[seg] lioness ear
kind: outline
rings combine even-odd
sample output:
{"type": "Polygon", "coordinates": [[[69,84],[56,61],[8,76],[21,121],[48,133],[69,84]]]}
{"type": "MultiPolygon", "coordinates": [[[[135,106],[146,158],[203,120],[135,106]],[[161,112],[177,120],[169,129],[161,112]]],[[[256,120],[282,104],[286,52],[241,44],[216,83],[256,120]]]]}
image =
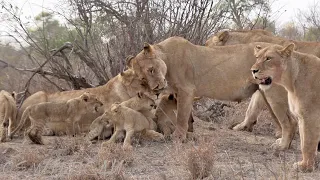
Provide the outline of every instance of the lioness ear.
{"type": "Polygon", "coordinates": [[[17,94],[14,90],[11,94],[11,95],[15,100],[17,95],[17,94]]]}
{"type": "Polygon", "coordinates": [[[111,110],[111,111],[118,112],[120,105],[120,103],[114,103],[113,105],[112,103],[111,110]]]}
{"type": "Polygon", "coordinates": [[[172,94],[171,93],[168,97],[169,100],[174,100],[174,95],[172,94]]]}
{"type": "Polygon", "coordinates": [[[81,95],[81,99],[85,101],[86,103],[88,101],[89,97],[87,92],[81,95]]]}
{"type": "Polygon", "coordinates": [[[263,48],[259,45],[256,45],[254,48],[254,55],[255,55],[263,48]]]}
{"type": "Polygon", "coordinates": [[[127,68],[132,68],[132,59],[135,57],[131,55],[129,55],[126,59],[126,64],[127,68]]]}
{"type": "Polygon", "coordinates": [[[151,45],[145,42],[144,45],[144,53],[146,54],[151,52],[152,50],[151,45]]]}
{"type": "Polygon", "coordinates": [[[295,47],[295,44],[293,43],[291,43],[283,49],[279,51],[280,55],[286,57],[290,57],[295,47]]]}
{"type": "Polygon", "coordinates": [[[228,31],[224,31],[222,32],[218,35],[218,39],[221,41],[226,41],[229,36],[229,32],[228,31]]]}
{"type": "Polygon", "coordinates": [[[142,98],[143,97],[143,93],[142,92],[138,92],[137,94],[139,98],[142,98]]]}

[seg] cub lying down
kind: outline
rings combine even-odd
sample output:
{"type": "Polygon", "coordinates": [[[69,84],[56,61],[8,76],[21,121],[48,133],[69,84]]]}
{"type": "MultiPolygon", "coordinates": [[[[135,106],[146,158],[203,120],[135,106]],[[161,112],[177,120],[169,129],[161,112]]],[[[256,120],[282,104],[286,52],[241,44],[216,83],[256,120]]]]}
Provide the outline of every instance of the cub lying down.
{"type": "MultiPolygon", "coordinates": [[[[133,97],[128,100],[121,103],[123,105],[127,107],[137,111],[143,114],[150,124],[150,129],[156,130],[156,125],[153,120],[154,116],[155,115],[151,113],[151,109],[155,108],[155,104],[154,100],[150,98],[146,95],[143,93],[138,93],[137,95],[133,97]]],[[[97,137],[103,139],[102,137],[104,137],[103,134],[105,131],[105,129],[111,129],[112,125],[107,122],[107,116],[104,114],[94,120],[90,126],[90,131],[86,136],[86,138],[90,141],[91,141],[97,137]]]]}
{"type": "MultiPolygon", "coordinates": [[[[175,110],[177,110],[177,100],[174,94],[163,94],[160,99],[160,101],[156,109],[154,121],[156,122],[157,126],[157,131],[163,133],[166,138],[169,138],[172,133],[174,132],[177,121],[176,115],[174,111],[175,110]]],[[[191,114],[188,121],[188,133],[193,131],[193,124],[194,120],[192,114],[191,114]]]]}
{"type": "Polygon", "coordinates": [[[44,129],[46,123],[55,121],[56,122],[64,122],[68,124],[71,124],[67,127],[73,127],[77,129],[73,133],[80,132],[79,122],[82,116],[88,112],[92,112],[97,113],[99,112],[99,108],[103,106],[102,102],[99,101],[96,96],[90,93],[86,92],[80,96],[76,98],[71,99],[67,101],[59,102],[48,102],[36,104],[28,107],[23,113],[22,118],[17,128],[13,132],[13,133],[17,131],[22,127],[28,118],[29,118],[31,122],[31,126],[27,132],[27,134],[32,141],[37,144],[43,144],[41,136],[44,129]]]}

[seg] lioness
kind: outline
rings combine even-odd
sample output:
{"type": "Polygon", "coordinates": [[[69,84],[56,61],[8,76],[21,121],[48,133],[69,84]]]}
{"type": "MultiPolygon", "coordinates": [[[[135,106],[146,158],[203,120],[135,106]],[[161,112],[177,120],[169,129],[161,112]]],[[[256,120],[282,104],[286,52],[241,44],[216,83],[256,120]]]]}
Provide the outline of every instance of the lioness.
{"type": "MultiPolygon", "coordinates": [[[[150,129],[156,130],[156,125],[153,120],[154,116],[151,112],[151,109],[156,107],[154,100],[150,98],[146,95],[143,93],[138,93],[137,95],[133,97],[128,100],[121,103],[123,105],[127,107],[137,111],[143,114],[148,120],[150,124],[150,129]]],[[[102,115],[100,116],[94,120],[90,126],[90,131],[86,136],[87,139],[91,141],[92,140],[97,137],[101,139],[101,133],[104,133],[103,129],[107,129],[110,128],[110,124],[105,122],[107,121],[106,116],[106,115],[102,115]]]]}
{"type": "MultiPolygon", "coordinates": [[[[217,33],[206,41],[206,46],[210,47],[219,46],[239,44],[244,44],[254,42],[267,42],[282,45],[286,45],[289,41],[284,38],[274,36],[266,31],[263,32],[267,32],[262,34],[263,30],[258,31],[222,31],[217,33]]],[[[287,91],[281,86],[274,84],[273,86],[265,90],[265,95],[276,117],[274,123],[276,130],[276,137],[280,137],[282,133],[285,133],[290,127],[283,127],[285,122],[289,122],[296,123],[287,118],[291,118],[286,115],[288,108],[287,91]]],[[[262,111],[265,103],[261,93],[257,91],[252,97],[243,122],[232,128],[235,130],[243,130],[252,131],[254,124],[256,124],[258,116],[262,111]]],[[[320,42],[314,42],[291,41],[295,43],[295,49],[300,52],[312,54],[320,57],[320,42]]],[[[292,127],[296,127],[293,123],[292,127]]]]}
{"type": "Polygon", "coordinates": [[[146,79],[152,90],[160,90],[167,87],[167,81],[170,87],[177,95],[177,125],[175,130],[173,136],[177,138],[185,139],[188,127],[188,120],[191,110],[194,97],[200,97],[204,96],[222,100],[227,100],[240,101],[251,96],[253,92],[257,91],[258,86],[251,83],[252,75],[244,69],[251,66],[255,60],[253,53],[254,44],[244,45],[237,45],[230,47],[217,47],[211,48],[194,45],[188,41],[180,37],[171,37],[155,45],[145,44],[143,51],[127,62],[127,66],[133,69],[141,79],[146,79]],[[250,61],[252,64],[244,63],[240,60],[250,61]],[[238,80],[232,83],[225,83],[230,80],[238,80]],[[236,49],[245,53],[240,53],[233,50],[236,49]]]}
{"type": "Polygon", "coordinates": [[[260,46],[256,46],[255,53],[257,60],[255,64],[251,68],[253,76],[258,81],[261,86],[269,86],[274,83],[283,86],[288,92],[288,99],[290,111],[299,120],[299,128],[301,143],[301,148],[303,160],[293,165],[303,171],[313,171],[315,162],[315,158],[317,154],[317,146],[320,139],[320,122],[319,118],[320,112],[319,110],[320,106],[320,96],[318,92],[320,91],[320,59],[312,55],[294,52],[294,44],[290,44],[284,47],[277,45],[273,45],[263,48],[260,46]]]}
{"type": "Polygon", "coordinates": [[[15,124],[17,110],[16,105],[15,97],[15,93],[14,92],[11,94],[8,92],[4,90],[1,90],[0,95],[0,138],[0,142],[5,142],[7,139],[8,133],[10,133],[11,127],[14,122],[15,124]]]}
{"type": "MultiPolygon", "coordinates": [[[[150,90],[145,82],[139,80],[132,70],[126,70],[108,81],[105,85],[81,90],[76,90],[66,91],[54,93],[47,93],[43,91],[40,91],[32,95],[25,100],[22,105],[19,111],[18,115],[18,119],[20,119],[22,113],[28,106],[44,102],[53,102],[66,101],[70,99],[75,98],[79,96],[85,92],[89,92],[96,95],[101,101],[104,105],[105,108],[110,108],[111,104],[117,102],[121,102],[129,99],[134,96],[139,92],[150,92],[150,90]]],[[[103,114],[103,110],[101,113],[88,113],[82,117],[82,119],[79,123],[82,132],[87,132],[92,121],[99,116],[103,114]]],[[[65,128],[65,124],[57,123],[48,123],[47,126],[54,131],[54,134],[65,134],[65,132],[60,132],[65,128]]],[[[107,134],[111,134],[111,129],[109,129],[107,134]]],[[[30,123],[26,123],[25,127],[28,127],[30,123]]],[[[13,133],[9,136],[12,137],[13,133]]]]}
{"type": "Polygon", "coordinates": [[[31,122],[31,126],[27,133],[29,137],[34,143],[39,144],[43,144],[41,136],[46,123],[52,121],[58,121],[65,122],[70,125],[67,127],[76,127],[75,134],[80,132],[79,122],[82,116],[88,112],[92,112],[95,113],[99,112],[99,108],[103,107],[103,103],[93,94],[86,92],[80,96],[76,98],[71,99],[65,102],[47,102],[41,103],[27,107],[22,116],[22,118],[18,126],[14,131],[19,130],[23,125],[26,121],[27,118],[29,118],[31,122]]]}
{"type": "Polygon", "coordinates": [[[103,114],[107,117],[104,118],[110,123],[113,124],[115,128],[115,132],[107,142],[102,143],[102,146],[106,146],[105,145],[110,143],[114,143],[117,137],[122,130],[125,130],[126,134],[124,141],[123,148],[126,149],[132,149],[131,140],[132,136],[137,132],[142,132],[142,135],[150,138],[156,140],[161,140],[165,138],[162,134],[155,131],[150,128],[152,128],[152,124],[150,122],[144,115],[137,111],[125,106],[123,103],[117,104],[119,103],[116,103],[111,106],[111,110],[109,112],[108,110],[103,114]]]}

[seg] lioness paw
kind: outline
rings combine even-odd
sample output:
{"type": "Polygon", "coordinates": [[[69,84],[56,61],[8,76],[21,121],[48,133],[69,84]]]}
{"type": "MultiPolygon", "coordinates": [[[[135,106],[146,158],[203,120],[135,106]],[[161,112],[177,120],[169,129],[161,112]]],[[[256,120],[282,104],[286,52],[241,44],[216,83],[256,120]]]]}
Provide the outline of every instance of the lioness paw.
{"type": "Polygon", "coordinates": [[[314,171],[314,167],[313,165],[309,165],[302,162],[304,161],[299,161],[301,162],[297,162],[293,164],[294,171],[295,170],[297,170],[303,172],[312,172],[314,171]]]}

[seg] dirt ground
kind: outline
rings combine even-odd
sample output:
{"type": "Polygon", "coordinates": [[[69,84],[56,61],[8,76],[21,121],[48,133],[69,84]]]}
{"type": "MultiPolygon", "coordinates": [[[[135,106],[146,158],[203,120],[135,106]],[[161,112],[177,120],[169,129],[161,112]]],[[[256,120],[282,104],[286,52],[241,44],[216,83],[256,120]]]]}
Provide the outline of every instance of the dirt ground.
{"type": "MultiPolygon", "coordinates": [[[[301,156],[298,133],[289,150],[277,154],[269,147],[276,140],[268,111],[264,111],[259,118],[258,122],[254,128],[253,132],[241,132],[227,129],[232,123],[243,121],[248,102],[240,103],[217,102],[218,108],[205,112],[193,112],[197,115],[194,125],[194,138],[186,143],[160,142],[143,141],[134,144],[134,150],[130,152],[122,150],[119,143],[106,148],[100,148],[101,141],[94,144],[86,143],[82,137],[44,137],[45,145],[36,145],[22,139],[14,139],[13,141],[0,144],[0,180],[23,179],[68,179],[72,180],[95,179],[126,179],[153,180],[208,179],[298,179],[315,180],[320,178],[320,171],[318,167],[313,173],[298,173],[292,169],[292,163],[301,160],[301,156]]],[[[201,102],[196,107],[217,101],[201,102]]]]}

